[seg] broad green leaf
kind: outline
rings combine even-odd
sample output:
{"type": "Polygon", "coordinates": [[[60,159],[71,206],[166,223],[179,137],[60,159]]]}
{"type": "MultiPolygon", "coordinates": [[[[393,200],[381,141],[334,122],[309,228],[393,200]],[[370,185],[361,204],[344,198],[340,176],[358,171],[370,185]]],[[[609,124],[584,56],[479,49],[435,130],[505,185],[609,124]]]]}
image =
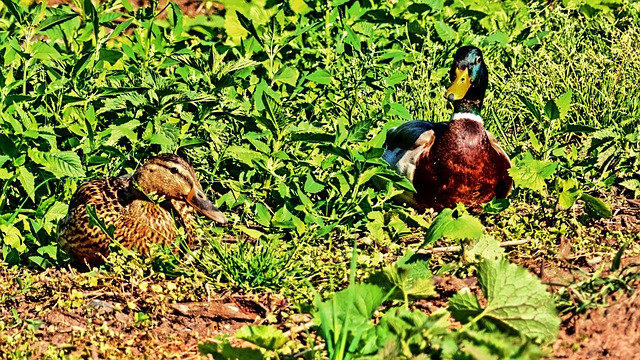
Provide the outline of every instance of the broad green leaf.
{"type": "Polygon", "coordinates": [[[282,331],[270,325],[246,325],[234,333],[234,337],[245,340],[261,348],[273,351],[276,351],[289,341],[288,337],[284,336],[282,331]]]}
{"type": "Polygon", "coordinates": [[[180,7],[177,2],[171,2],[172,14],[173,30],[174,34],[176,34],[178,38],[182,38],[183,26],[183,19],[184,15],[180,7]]]}
{"type": "Polygon", "coordinates": [[[164,146],[174,146],[175,144],[173,140],[165,135],[164,133],[157,133],[152,135],[149,139],[149,143],[164,146]]]}
{"type": "MultiPolygon", "coordinates": [[[[560,323],[552,296],[538,278],[529,273],[527,269],[504,260],[485,260],[479,264],[478,275],[478,282],[487,300],[487,304],[482,313],[482,318],[503,328],[507,328],[529,338],[546,343],[555,339],[558,334],[560,323]]],[[[469,319],[456,319],[465,322],[469,319]]],[[[459,310],[465,310],[462,306],[459,310]]]]}
{"type": "Polygon", "coordinates": [[[135,19],[131,18],[131,19],[126,20],[118,24],[114,30],[108,35],[107,40],[114,38],[116,38],[123,31],[127,29],[128,29],[131,24],[135,19]]]}
{"type": "Polygon", "coordinates": [[[591,217],[595,219],[606,218],[612,218],[612,212],[609,205],[597,198],[583,192],[579,198],[585,202],[585,212],[591,217]]]}
{"type": "Polygon", "coordinates": [[[407,76],[404,72],[398,71],[383,79],[388,86],[393,86],[400,83],[405,80],[407,76]]]}
{"type": "Polygon", "coordinates": [[[45,42],[37,42],[32,45],[31,51],[31,56],[34,58],[47,61],[52,60],[57,60],[61,59],[61,55],[56,49],[45,42]]]}
{"type": "Polygon", "coordinates": [[[562,95],[557,99],[556,98],[555,103],[559,112],[559,117],[560,119],[564,119],[567,115],[570,108],[571,101],[572,97],[572,90],[570,89],[562,95]]]}
{"type": "Polygon", "coordinates": [[[483,234],[483,227],[479,220],[468,213],[461,203],[454,209],[443,209],[440,214],[436,217],[425,235],[425,239],[419,248],[421,248],[443,237],[454,239],[475,239],[480,238],[483,234]]]}
{"type": "Polygon", "coordinates": [[[313,312],[314,318],[314,322],[319,325],[326,326],[332,332],[340,332],[344,329],[353,331],[372,326],[371,319],[373,313],[382,304],[386,297],[382,289],[376,285],[368,284],[356,284],[350,286],[343,290],[335,293],[330,298],[323,302],[316,301],[317,310],[313,312]]]}
{"type": "Polygon", "coordinates": [[[448,42],[456,39],[457,35],[457,32],[447,24],[441,21],[436,21],[434,25],[437,33],[440,38],[443,42],[448,42]]]}
{"type": "Polygon", "coordinates": [[[548,100],[545,106],[545,114],[550,120],[554,120],[559,118],[560,117],[560,113],[558,108],[555,102],[551,100],[548,100]]]}
{"type": "Polygon", "coordinates": [[[448,309],[453,318],[463,323],[467,323],[480,314],[483,310],[476,297],[468,291],[459,291],[450,298],[448,309]]]}
{"type": "Polygon", "coordinates": [[[259,349],[245,348],[232,346],[227,340],[221,343],[219,342],[207,342],[202,344],[198,344],[198,351],[203,355],[212,355],[213,359],[220,360],[262,360],[264,357],[259,349]]]}
{"type": "Polygon", "coordinates": [[[385,226],[384,215],[381,211],[372,211],[367,214],[367,218],[370,220],[364,225],[369,233],[370,238],[380,245],[382,243],[388,238],[384,229],[385,226]]]}
{"type": "Polygon", "coordinates": [[[521,102],[523,102],[531,114],[534,116],[535,120],[541,121],[541,115],[539,110],[537,106],[532,103],[528,98],[526,98],[522,95],[517,94],[519,95],[517,95],[521,102]]]}
{"type": "Polygon", "coordinates": [[[3,243],[16,250],[20,253],[23,253],[27,248],[22,234],[20,230],[10,224],[0,224],[0,233],[3,235],[2,238],[3,243]]]}
{"type": "Polygon", "coordinates": [[[500,242],[496,240],[493,236],[484,235],[478,239],[470,246],[465,247],[463,257],[465,262],[473,264],[478,263],[485,259],[496,260],[504,258],[504,248],[500,247],[500,242]]]}
{"type": "Polygon", "coordinates": [[[299,74],[297,70],[295,68],[291,67],[284,67],[275,75],[274,80],[278,82],[285,83],[289,85],[294,86],[296,85],[299,74]]]}
{"type": "Polygon", "coordinates": [[[561,180],[562,191],[559,196],[558,201],[559,206],[563,209],[568,209],[572,207],[578,198],[580,198],[582,194],[582,190],[578,188],[578,184],[577,180],[573,179],[569,179],[567,180],[561,180]]]}
{"type": "Polygon", "coordinates": [[[408,110],[401,104],[397,103],[392,103],[390,104],[389,105],[389,109],[387,113],[387,115],[392,116],[398,116],[409,121],[412,117],[408,110]]]}
{"type": "Polygon", "coordinates": [[[309,80],[318,83],[318,84],[329,85],[331,82],[332,77],[331,76],[326,70],[320,69],[319,69],[308,75],[305,77],[309,80]]]}
{"type": "Polygon", "coordinates": [[[258,230],[254,229],[248,228],[245,226],[238,226],[237,229],[254,239],[259,239],[265,235],[264,233],[258,230]]]}
{"type": "Polygon", "coordinates": [[[271,215],[267,207],[261,203],[257,202],[259,203],[256,203],[256,211],[254,220],[264,227],[269,227],[271,223],[271,215]]]}
{"type": "Polygon", "coordinates": [[[483,43],[487,44],[498,43],[502,45],[505,45],[509,43],[510,39],[508,35],[503,32],[499,31],[496,32],[490,35],[483,40],[483,43]]]}
{"type": "Polygon", "coordinates": [[[510,200],[508,199],[497,199],[495,196],[491,201],[483,206],[483,212],[490,214],[497,214],[503,211],[508,208],[509,208],[510,204],[510,200]]]}
{"type": "Polygon", "coordinates": [[[531,146],[535,151],[540,152],[542,149],[542,145],[536,135],[532,130],[528,130],[527,133],[529,137],[529,140],[531,144],[531,146]]]}
{"type": "Polygon", "coordinates": [[[540,160],[528,159],[524,159],[517,162],[516,166],[509,169],[509,173],[517,185],[542,193],[544,192],[546,184],[545,179],[549,178],[554,172],[558,164],[556,162],[552,162],[540,160]]]}
{"type": "Polygon", "coordinates": [[[305,182],[304,187],[304,191],[308,193],[314,194],[324,190],[324,185],[315,181],[313,177],[310,173],[307,173],[305,182]]]}
{"type": "Polygon", "coordinates": [[[383,272],[391,284],[401,291],[402,297],[394,296],[399,299],[408,299],[409,295],[415,298],[427,298],[436,295],[433,279],[433,275],[429,268],[427,261],[421,260],[408,262],[414,254],[409,251],[404,257],[398,260],[389,266],[383,269],[383,272]]]}

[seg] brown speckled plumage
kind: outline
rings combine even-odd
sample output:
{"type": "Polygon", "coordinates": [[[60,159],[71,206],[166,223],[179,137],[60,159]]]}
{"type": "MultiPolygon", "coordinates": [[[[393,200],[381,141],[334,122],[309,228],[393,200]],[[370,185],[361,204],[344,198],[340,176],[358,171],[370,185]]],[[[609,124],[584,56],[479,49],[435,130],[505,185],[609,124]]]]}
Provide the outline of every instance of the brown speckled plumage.
{"type": "Polygon", "coordinates": [[[194,170],[184,159],[172,154],[161,154],[149,160],[132,175],[127,175],[115,178],[93,180],[79,187],[71,200],[68,213],[59,223],[57,233],[59,243],[66,252],[81,264],[87,263],[91,266],[101,265],[109,252],[110,237],[101,229],[90,223],[87,206],[94,208],[98,219],[102,220],[107,227],[114,226],[113,238],[126,248],[133,248],[142,253],[148,252],[150,244],[167,244],[175,240],[178,233],[178,227],[184,227],[189,243],[195,239],[194,222],[196,210],[215,221],[226,224],[226,218],[211,203],[203,192],[194,170]]]}

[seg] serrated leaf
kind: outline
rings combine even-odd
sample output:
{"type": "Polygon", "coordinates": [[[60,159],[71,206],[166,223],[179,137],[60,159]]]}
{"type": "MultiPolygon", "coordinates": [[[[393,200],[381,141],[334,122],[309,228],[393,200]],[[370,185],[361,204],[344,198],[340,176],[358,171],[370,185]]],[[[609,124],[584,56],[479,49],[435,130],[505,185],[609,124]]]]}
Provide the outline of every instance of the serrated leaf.
{"type": "Polygon", "coordinates": [[[225,154],[230,157],[235,159],[249,166],[253,166],[253,160],[260,159],[267,161],[267,156],[259,152],[245,148],[241,146],[235,145],[230,145],[225,154]]]}
{"type": "Polygon", "coordinates": [[[29,198],[35,203],[35,197],[34,199],[35,191],[35,179],[32,173],[25,167],[20,167],[18,170],[18,179],[26,193],[29,198]]]}
{"type": "Polygon", "coordinates": [[[465,292],[459,291],[450,298],[448,309],[453,318],[463,323],[466,323],[480,314],[483,310],[479,303],[478,299],[474,295],[467,291],[465,292]]]}
{"type": "Polygon", "coordinates": [[[443,237],[454,239],[475,239],[480,238],[483,234],[483,227],[478,219],[468,214],[463,204],[459,204],[455,209],[443,209],[439,215],[434,220],[426,234],[425,239],[419,248],[421,248],[443,237]]]}
{"type": "Polygon", "coordinates": [[[335,140],[335,135],[326,133],[314,132],[297,132],[291,134],[291,141],[301,141],[315,143],[333,143],[335,140]]]}
{"type": "Polygon", "coordinates": [[[543,193],[546,185],[545,180],[553,174],[557,166],[557,162],[552,162],[540,160],[528,159],[524,159],[516,163],[518,164],[508,170],[511,177],[519,186],[543,193]]]}
{"type": "Polygon", "coordinates": [[[233,336],[236,338],[242,339],[251,343],[261,348],[273,351],[276,351],[289,341],[288,337],[284,336],[282,331],[270,325],[247,325],[235,332],[233,336]]]}
{"type": "Polygon", "coordinates": [[[331,76],[326,70],[320,69],[315,71],[309,75],[306,76],[307,79],[316,83],[324,85],[329,85],[331,82],[332,77],[331,76]]]}
{"type": "Polygon", "coordinates": [[[495,197],[491,200],[491,201],[483,206],[483,211],[484,213],[493,214],[497,214],[509,208],[510,204],[510,200],[508,199],[499,199],[495,197]]]}
{"type": "Polygon", "coordinates": [[[640,189],[640,181],[636,179],[628,179],[626,180],[621,182],[620,185],[628,189],[634,191],[638,191],[636,190],[640,189]]]}
{"type": "Polygon", "coordinates": [[[539,279],[535,277],[524,268],[504,260],[484,260],[479,264],[478,273],[478,282],[487,300],[487,304],[483,312],[483,320],[488,321],[501,327],[509,329],[529,338],[546,343],[556,338],[559,330],[560,322],[553,299],[539,279]]]}
{"type": "Polygon", "coordinates": [[[50,172],[60,178],[65,176],[76,177],[85,177],[85,172],[82,166],[80,158],[75,152],[69,151],[60,151],[42,152],[33,149],[29,149],[28,152],[29,157],[37,164],[43,166],[45,170],[50,172]]]}
{"type": "Polygon", "coordinates": [[[433,279],[433,275],[429,268],[427,261],[422,260],[411,262],[407,261],[413,256],[413,252],[408,252],[404,257],[398,260],[389,266],[383,269],[383,273],[387,278],[391,284],[401,291],[402,297],[395,295],[396,299],[406,299],[410,296],[417,298],[427,298],[436,294],[433,279]]]}

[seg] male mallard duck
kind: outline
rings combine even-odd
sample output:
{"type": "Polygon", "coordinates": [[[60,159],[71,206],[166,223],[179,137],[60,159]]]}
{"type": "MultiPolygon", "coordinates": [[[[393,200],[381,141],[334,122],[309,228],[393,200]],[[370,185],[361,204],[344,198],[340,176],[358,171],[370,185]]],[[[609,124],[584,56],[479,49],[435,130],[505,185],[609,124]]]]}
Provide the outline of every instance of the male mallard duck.
{"type": "Polygon", "coordinates": [[[226,218],[211,202],[204,193],[193,168],[186,160],[174,154],[162,154],[148,160],[134,173],[115,178],[93,180],[81,186],[72,197],[67,215],[60,221],[57,231],[58,240],[63,249],[78,262],[96,266],[102,264],[109,251],[110,237],[89,219],[87,207],[93,207],[98,220],[103,220],[107,228],[112,227],[114,239],[127,248],[137,248],[142,254],[147,252],[151,243],[169,243],[176,239],[177,233],[176,223],[184,227],[190,243],[195,239],[194,222],[194,209],[209,218],[223,224],[227,222],[226,218]]]}
{"type": "Polygon", "coordinates": [[[508,173],[511,163],[508,156],[497,143],[496,139],[484,129],[483,121],[480,115],[488,82],[488,72],[480,50],[472,46],[464,46],[457,51],[450,72],[451,85],[445,94],[445,98],[453,103],[454,111],[451,121],[447,123],[434,123],[418,120],[410,121],[388,131],[383,158],[395,170],[409,179],[416,190],[416,194],[406,194],[403,200],[420,211],[430,208],[439,211],[444,208],[453,208],[458,203],[463,203],[475,211],[494,197],[506,199],[512,187],[512,180],[508,173]]]}

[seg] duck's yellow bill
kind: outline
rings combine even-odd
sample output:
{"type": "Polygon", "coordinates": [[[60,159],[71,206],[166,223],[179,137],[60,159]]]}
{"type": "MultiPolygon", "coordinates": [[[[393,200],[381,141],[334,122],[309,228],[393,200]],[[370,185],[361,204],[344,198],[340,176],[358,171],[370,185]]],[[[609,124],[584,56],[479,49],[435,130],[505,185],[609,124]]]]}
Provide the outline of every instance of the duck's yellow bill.
{"type": "Polygon", "coordinates": [[[451,101],[460,100],[464,98],[471,85],[471,83],[468,68],[461,70],[458,68],[456,68],[456,77],[454,81],[451,85],[446,92],[444,96],[447,100],[451,101]]]}

